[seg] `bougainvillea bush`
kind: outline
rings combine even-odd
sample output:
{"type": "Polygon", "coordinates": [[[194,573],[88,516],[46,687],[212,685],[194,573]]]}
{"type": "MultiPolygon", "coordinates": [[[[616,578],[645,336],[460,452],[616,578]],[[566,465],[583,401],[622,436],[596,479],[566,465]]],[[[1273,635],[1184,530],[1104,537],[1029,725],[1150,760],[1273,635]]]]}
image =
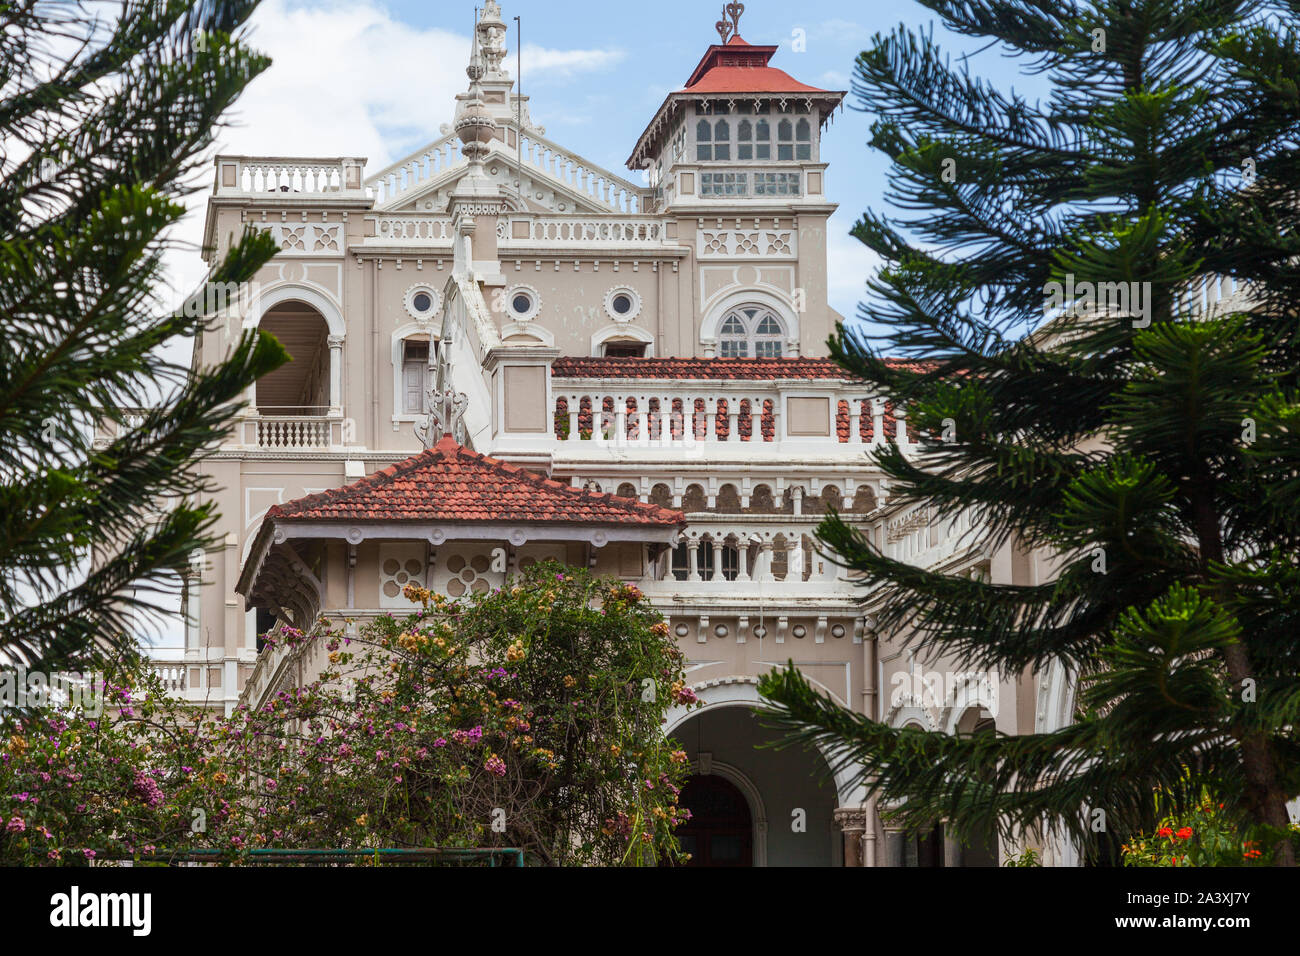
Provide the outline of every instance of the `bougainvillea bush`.
{"type": "Polygon", "coordinates": [[[10,721],[0,745],[0,863],[85,860],[87,851],[143,856],[181,849],[216,849],[233,859],[251,848],[522,847],[530,862],[551,865],[638,865],[678,858],[673,830],[688,814],[676,804],[686,770],[686,754],[661,735],[667,709],[695,703],[667,625],[634,587],[550,564],[535,566],[499,590],[452,601],[412,587],[407,594],[424,608],[404,618],[384,616],[352,635],[321,622],[309,634],[282,627],[271,640],[292,646],[324,641],[331,667],[315,684],[281,692],[255,712],[243,707],[227,719],[201,714],[149,694],[142,704],[129,680],[114,686],[122,716],[100,721],[47,713],[10,721]]]}

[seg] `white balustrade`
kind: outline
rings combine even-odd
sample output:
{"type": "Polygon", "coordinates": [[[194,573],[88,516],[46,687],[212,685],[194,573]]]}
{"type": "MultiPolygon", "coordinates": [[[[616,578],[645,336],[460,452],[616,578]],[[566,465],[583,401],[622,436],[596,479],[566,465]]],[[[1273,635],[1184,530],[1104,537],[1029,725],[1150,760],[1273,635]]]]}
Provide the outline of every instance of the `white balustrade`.
{"type": "Polygon", "coordinates": [[[170,696],[179,696],[184,694],[185,688],[186,666],[181,663],[152,660],[148,662],[150,669],[160,678],[165,693],[170,696]]]}
{"type": "Polygon", "coordinates": [[[284,417],[260,417],[255,419],[257,447],[265,449],[321,449],[331,447],[332,425],[338,420],[323,416],[288,416],[284,417]]]}
{"type": "Polygon", "coordinates": [[[524,136],[521,151],[523,161],[532,165],[576,191],[618,212],[635,213],[640,211],[640,189],[628,181],[566,152],[550,141],[534,136],[524,136]]]}
{"type": "MultiPolygon", "coordinates": [[[[590,440],[600,444],[650,448],[721,444],[781,441],[784,397],[781,391],[738,390],[711,394],[700,388],[655,389],[616,391],[607,388],[575,388],[557,377],[554,388],[557,438],[562,441],[590,440]]],[[[832,419],[826,443],[860,448],[884,443],[884,406],[858,388],[830,398],[832,419]],[[871,422],[869,438],[863,435],[862,420],[871,422]]]]}
{"type": "Polygon", "coordinates": [[[377,205],[382,206],[388,204],[451,169],[466,163],[461,144],[456,134],[448,134],[423,151],[408,157],[383,170],[367,180],[367,185],[373,188],[377,205]]]}
{"type": "Polygon", "coordinates": [[[587,246],[596,245],[635,245],[662,244],[666,241],[667,229],[666,221],[656,217],[630,218],[548,217],[510,219],[510,227],[501,230],[502,245],[508,248],[530,244],[587,246]],[[517,238],[513,227],[516,222],[527,223],[528,238],[517,238]]]}
{"type": "Polygon", "coordinates": [[[233,194],[256,195],[270,193],[286,193],[324,195],[366,195],[360,180],[363,163],[360,159],[218,156],[215,161],[217,167],[216,190],[218,194],[233,194]]]}
{"type": "Polygon", "coordinates": [[[375,240],[413,244],[427,244],[450,245],[454,237],[451,219],[443,217],[402,214],[391,214],[365,217],[375,223],[375,240]]]}
{"type": "Polygon", "coordinates": [[[1225,301],[1237,296],[1240,300],[1235,306],[1245,307],[1245,284],[1230,276],[1197,276],[1180,294],[1176,308],[1193,316],[1205,316],[1229,307],[1225,301]]]}

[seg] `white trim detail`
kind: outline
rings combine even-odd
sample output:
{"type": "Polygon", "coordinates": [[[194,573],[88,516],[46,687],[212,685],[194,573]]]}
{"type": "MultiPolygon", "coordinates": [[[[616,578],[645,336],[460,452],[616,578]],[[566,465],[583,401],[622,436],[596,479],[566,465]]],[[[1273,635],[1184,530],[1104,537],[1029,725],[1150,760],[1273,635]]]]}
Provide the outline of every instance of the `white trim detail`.
{"type": "Polygon", "coordinates": [[[629,339],[646,345],[645,356],[654,357],[654,336],[649,332],[631,324],[615,324],[604,327],[591,335],[591,355],[598,358],[601,354],[601,347],[608,341],[618,339],[629,339]]]}
{"type": "Polygon", "coordinates": [[[269,290],[259,288],[241,325],[245,329],[258,328],[267,311],[275,306],[287,302],[296,301],[308,305],[320,313],[326,322],[329,335],[346,338],[346,326],[341,309],[337,302],[320,287],[302,282],[285,282],[272,285],[269,290]]]}
{"type": "Polygon", "coordinates": [[[706,358],[715,357],[717,353],[718,333],[722,320],[731,310],[748,304],[759,305],[771,309],[784,324],[786,333],[786,347],[783,351],[783,357],[800,357],[800,334],[798,314],[789,300],[765,291],[747,288],[729,292],[715,302],[704,317],[699,330],[699,339],[704,348],[706,358]]]}
{"type": "Polygon", "coordinates": [[[539,292],[533,287],[525,284],[515,284],[507,288],[504,292],[504,315],[510,320],[516,323],[527,322],[533,319],[539,314],[542,304],[542,299],[539,292]],[[532,303],[531,308],[525,313],[516,312],[514,308],[514,298],[521,293],[530,296],[532,303]]]}
{"type": "MultiPolygon", "coordinates": [[[[665,716],[664,736],[671,736],[676,729],[690,719],[711,710],[727,707],[741,707],[752,708],[764,703],[757,690],[758,677],[736,675],[702,682],[693,687],[698,698],[705,706],[689,709],[683,705],[674,705],[665,716]]],[[[864,802],[863,787],[853,785],[853,771],[847,767],[833,773],[839,806],[856,806],[864,802]]],[[[824,690],[833,697],[839,696],[810,676],[804,674],[810,684],[824,690]]],[[[828,769],[833,765],[825,752],[819,745],[818,750],[828,769]]]]}
{"type": "Polygon", "coordinates": [[[636,319],[641,313],[643,306],[642,298],[636,290],[628,286],[615,286],[606,291],[603,301],[603,307],[607,315],[614,321],[620,323],[627,323],[636,319]],[[613,307],[613,300],[620,295],[626,295],[631,301],[631,309],[626,313],[618,313],[613,307]]]}
{"type": "Polygon", "coordinates": [[[441,293],[427,283],[418,283],[408,287],[405,291],[403,299],[403,306],[408,315],[417,322],[421,322],[428,326],[432,325],[441,309],[442,301],[441,293]],[[422,293],[426,294],[430,297],[431,305],[427,312],[420,312],[414,308],[413,301],[416,295],[422,293]]]}
{"type": "MultiPolygon", "coordinates": [[[[424,415],[407,413],[404,408],[403,389],[404,344],[407,339],[419,335],[427,336],[430,352],[429,361],[435,361],[435,352],[439,338],[439,334],[430,322],[412,322],[400,327],[391,334],[391,362],[393,374],[392,415],[395,431],[398,423],[419,421],[424,415]]],[[[430,382],[436,373],[431,371],[430,382]]]]}
{"type": "Polygon", "coordinates": [[[532,339],[534,343],[550,348],[555,346],[555,335],[538,324],[526,321],[512,321],[504,324],[500,331],[502,344],[508,346],[518,345],[522,343],[507,341],[514,337],[526,337],[532,339]]]}

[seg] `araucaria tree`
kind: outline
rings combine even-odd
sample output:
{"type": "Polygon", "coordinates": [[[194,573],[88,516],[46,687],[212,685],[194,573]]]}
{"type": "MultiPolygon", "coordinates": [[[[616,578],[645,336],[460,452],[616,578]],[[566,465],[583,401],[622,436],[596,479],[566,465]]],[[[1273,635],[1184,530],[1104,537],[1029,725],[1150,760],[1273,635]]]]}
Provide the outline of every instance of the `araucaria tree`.
{"type": "MultiPolygon", "coordinates": [[[[207,546],[214,514],[195,461],[222,435],[244,389],[285,359],[283,351],[271,338],[233,333],[227,362],[200,372],[167,360],[162,345],[217,330],[217,299],[201,290],[172,315],[160,297],[163,253],[224,111],[269,61],[243,47],[236,37],[257,3],[156,0],[129,3],[65,2],[4,4],[0,37],[0,373],[0,663],[23,663],[33,670],[84,669],[134,642],[131,612],[171,586],[193,550],[207,546]],[[96,447],[89,436],[97,423],[111,439],[96,447]]],[[[243,236],[210,270],[207,289],[239,289],[276,251],[268,236],[243,236]]]]}
{"type": "Polygon", "coordinates": [[[1019,675],[1062,662],[1079,682],[1074,721],[1051,733],[950,735],[896,729],[837,708],[790,669],[771,675],[761,687],[799,738],[837,745],[915,826],[943,818],[962,835],[997,826],[1005,836],[1045,827],[1086,840],[1101,809],[1113,835],[1150,827],[1160,813],[1191,813],[1210,791],[1245,836],[1262,837],[1274,863],[1296,863],[1285,803],[1299,792],[1300,601],[1300,413],[1299,232],[1300,37],[1296,4],[1219,0],[959,0],[925,0],[949,28],[1001,49],[1045,75],[1053,90],[1041,103],[997,90],[947,63],[929,37],[901,29],[876,41],[856,62],[861,103],[880,114],[871,144],[893,158],[890,201],[908,212],[899,220],[868,212],[853,233],[885,260],[863,314],[889,328],[879,340],[844,327],[831,342],[837,360],[905,405],[923,446],[908,457],[890,446],[876,456],[895,500],[928,502],[937,521],[966,511],[991,548],[1007,544],[1054,555],[1060,569],[1047,583],[1010,585],[935,572],[892,559],[833,514],[818,528],[821,541],[881,596],[880,632],[963,666],[1019,675]],[[886,364],[883,355],[926,360],[922,365],[886,364]]]}

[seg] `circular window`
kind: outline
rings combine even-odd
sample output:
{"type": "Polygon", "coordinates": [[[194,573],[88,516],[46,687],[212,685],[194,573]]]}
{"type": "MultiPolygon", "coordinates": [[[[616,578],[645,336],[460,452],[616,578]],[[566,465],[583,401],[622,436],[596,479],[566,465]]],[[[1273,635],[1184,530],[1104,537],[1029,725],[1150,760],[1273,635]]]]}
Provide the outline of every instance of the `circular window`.
{"type": "Polygon", "coordinates": [[[441,298],[438,292],[426,285],[416,285],[407,289],[404,298],[404,308],[410,316],[422,322],[429,322],[434,318],[441,304],[441,298]]]}
{"type": "Polygon", "coordinates": [[[630,321],[638,315],[641,309],[641,297],[635,290],[625,287],[617,287],[607,291],[604,300],[604,307],[607,314],[616,321],[625,322],[630,321]]]}
{"type": "MultiPolygon", "coordinates": [[[[518,322],[529,320],[536,316],[540,310],[541,302],[540,296],[534,288],[527,286],[517,286],[503,291],[502,301],[509,318],[518,322]]],[[[493,306],[499,308],[502,306],[493,306]]]]}

